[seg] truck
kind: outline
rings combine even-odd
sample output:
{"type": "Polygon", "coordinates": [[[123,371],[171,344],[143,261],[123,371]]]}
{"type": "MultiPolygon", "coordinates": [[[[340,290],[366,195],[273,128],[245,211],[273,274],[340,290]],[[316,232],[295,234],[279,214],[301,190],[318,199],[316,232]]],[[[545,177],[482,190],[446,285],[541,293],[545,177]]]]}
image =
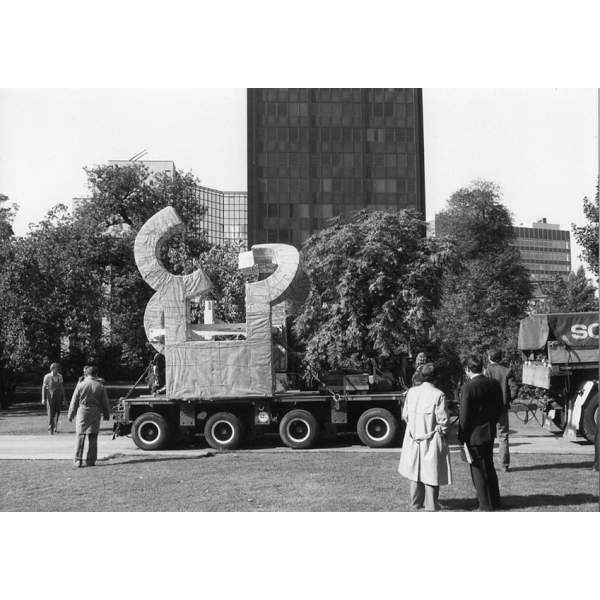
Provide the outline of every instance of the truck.
{"type": "Polygon", "coordinates": [[[598,422],[599,314],[595,312],[532,314],[519,322],[518,349],[522,352],[523,364],[522,381],[526,396],[542,409],[545,416],[563,431],[563,437],[574,440],[584,438],[593,443],[598,422]]]}
{"type": "Polygon", "coordinates": [[[373,364],[369,372],[344,372],[311,374],[314,385],[309,389],[302,389],[303,374],[289,344],[290,324],[309,290],[297,248],[284,244],[258,244],[239,255],[239,267],[248,276],[245,285],[246,322],[242,323],[214,323],[211,300],[205,300],[212,284],[201,269],[181,276],[170,273],[161,259],[162,246],[170,236],[184,227],[174,208],[168,206],[152,216],[140,229],[134,243],[135,260],[142,277],[156,292],[148,302],[144,317],[145,334],[157,353],[150,370],[156,373],[159,361],[164,359],[164,384],[148,393],[135,396],[132,392],[119,399],[114,415],[114,436],[130,434],[135,444],[143,450],[160,450],[177,438],[202,435],[212,448],[229,450],[238,448],[246,438],[277,433],[285,445],[296,450],[315,445],[320,433],[356,432],[363,443],[371,447],[389,447],[397,439],[401,426],[401,412],[404,390],[373,364]],[[205,306],[203,323],[194,323],[191,317],[191,304],[205,306]]]}

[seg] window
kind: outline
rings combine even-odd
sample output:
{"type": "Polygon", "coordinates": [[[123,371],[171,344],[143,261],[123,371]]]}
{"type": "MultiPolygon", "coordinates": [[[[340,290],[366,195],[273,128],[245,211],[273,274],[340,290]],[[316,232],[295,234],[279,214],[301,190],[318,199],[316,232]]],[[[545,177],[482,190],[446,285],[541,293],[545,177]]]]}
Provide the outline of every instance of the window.
{"type": "Polygon", "coordinates": [[[386,191],[386,180],[382,179],[375,179],[374,182],[374,189],[376,193],[382,193],[386,191]]]}

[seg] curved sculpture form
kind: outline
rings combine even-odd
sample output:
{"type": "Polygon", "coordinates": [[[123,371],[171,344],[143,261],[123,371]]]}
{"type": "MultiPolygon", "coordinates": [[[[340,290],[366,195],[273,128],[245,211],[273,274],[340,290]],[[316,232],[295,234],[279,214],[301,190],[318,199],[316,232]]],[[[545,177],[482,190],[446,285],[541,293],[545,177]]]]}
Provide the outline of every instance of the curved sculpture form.
{"type": "Polygon", "coordinates": [[[143,278],[156,292],[147,305],[144,320],[145,331],[150,342],[157,351],[164,352],[165,345],[157,332],[164,330],[164,336],[172,342],[187,341],[187,315],[186,304],[188,299],[199,296],[211,289],[212,285],[201,268],[188,275],[179,276],[169,272],[160,259],[161,248],[168,238],[185,227],[174,208],[169,206],[152,216],[142,227],[136,237],[134,245],[134,255],[137,266],[143,278]]]}
{"type": "MultiPolygon", "coordinates": [[[[210,290],[211,284],[201,269],[187,276],[177,276],[168,271],[160,259],[161,247],[167,238],[183,226],[174,208],[168,207],[159,212],[146,222],[137,235],[134,246],[135,260],[144,280],[157,291],[146,306],[144,324],[147,336],[154,348],[165,355],[166,381],[166,394],[173,399],[200,398],[229,398],[253,396],[268,397],[273,395],[274,381],[272,323],[285,323],[287,300],[294,302],[299,296],[304,278],[297,249],[283,244],[266,244],[253,246],[251,251],[241,255],[240,260],[250,266],[259,266],[259,272],[273,272],[263,280],[246,284],[246,323],[218,325],[225,331],[245,333],[245,339],[212,339],[210,332],[218,331],[214,325],[191,325],[188,321],[187,303],[190,298],[201,296],[210,290]]],[[[216,335],[222,338],[228,337],[221,333],[216,335]]]]}

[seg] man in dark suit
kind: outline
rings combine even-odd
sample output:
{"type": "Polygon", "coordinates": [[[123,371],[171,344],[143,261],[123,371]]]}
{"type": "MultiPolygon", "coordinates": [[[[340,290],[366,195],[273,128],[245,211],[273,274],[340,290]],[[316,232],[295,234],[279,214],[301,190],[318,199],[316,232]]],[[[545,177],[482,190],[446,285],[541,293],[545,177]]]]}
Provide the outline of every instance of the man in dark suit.
{"type": "Polygon", "coordinates": [[[479,502],[479,509],[485,511],[492,510],[500,508],[500,498],[498,480],[493,461],[493,447],[497,422],[503,407],[501,384],[493,379],[483,376],[483,364],[481,358],[477,356],[471,356],[467,361],[465,371],[470,381],[463,386],[461,393],[459,415],[459,441],[466,444],[473,460],[470,467],[473,482],[479,502]]]}
{"type": "Polygon", "coordinates": [[[488,377],[494,379],[499,382],[502,390],[503,408],[498,421],[497,433],[499,440],[499,454],[502,467],[506,473],[509,469],[510,464],[509,441],[509,410],[511,402],[517,396],[518,388],[515,379],[511,370],[501,364],[502,358],[502,352],[497,349],[493,349],[488,352],[489,362],[488,366],[484,373],[488,377]]]}

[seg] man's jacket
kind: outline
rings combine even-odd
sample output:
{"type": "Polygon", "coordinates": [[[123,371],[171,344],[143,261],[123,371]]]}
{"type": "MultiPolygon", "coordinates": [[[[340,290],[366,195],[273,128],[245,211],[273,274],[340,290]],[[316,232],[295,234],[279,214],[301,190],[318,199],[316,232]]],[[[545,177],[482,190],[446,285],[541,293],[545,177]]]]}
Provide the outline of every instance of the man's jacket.
{"type": "Polygon", "coordinates": [[[473,446],[478,446],[493,443],[496,432],[496,425],[503,408],[503,399],[501,385],[495,380],[481,375],[477,375],[462,387],[460,399],[459,418],[459,440],[473,446]]]}
{"type": "Polygon", "coordinates": [[[496,363],[490,363],[487,368],[484,374],[489,377],[499,382],[502,390],[504,408],[508,408],[510,405],[512,400],[517,397],[518,387],[511,370],[503,365],[496,363]]]}

